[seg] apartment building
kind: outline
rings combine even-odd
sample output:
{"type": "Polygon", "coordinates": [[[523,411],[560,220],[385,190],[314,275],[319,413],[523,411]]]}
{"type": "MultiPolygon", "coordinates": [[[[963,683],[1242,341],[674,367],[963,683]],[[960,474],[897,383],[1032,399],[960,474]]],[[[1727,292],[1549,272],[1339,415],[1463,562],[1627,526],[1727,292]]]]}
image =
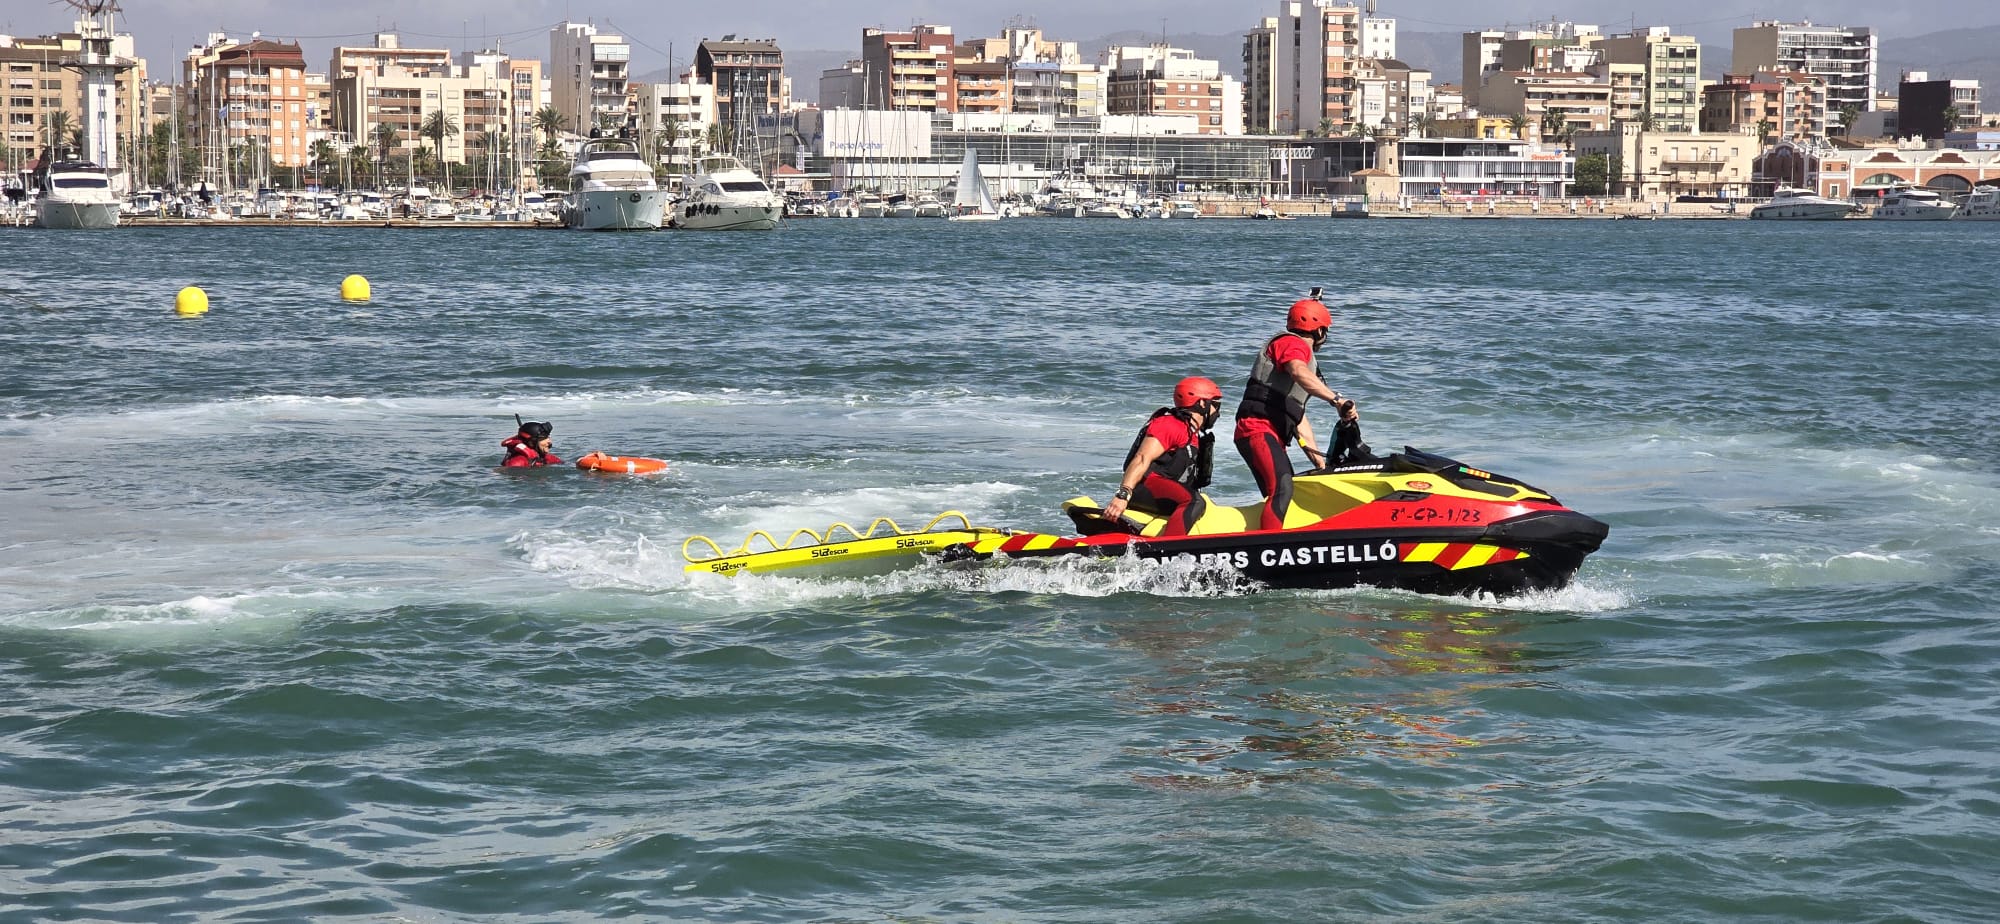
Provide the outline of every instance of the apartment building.
{"type": "Polygon", "coordinates": [[[754,128],[759,117],[782,112],[789,108],[789,93],[783,70],[783,52],[772,39],[742,40],[727,34],[720,40],[705,40],[698,46],[693,73],[697,80],[713,88],[714,121],[726,131],[754,128]]]}
{"type": "Polygon", "coordinates": [[[1309,132],[1345,133],[1353,128],[1355,100],[1354,62],[1360,57],[1362,12],[1359,7],[1326,0],[1282,0],[1272,42],[1272,97],[1271,132],[1282,134],[1309,132]]]}
{"type": "Polygon", "coordinates": [[[1417,120],[1431,111],[1431,71],[1411,66],[1399,60],[1363,57],[1356,63],[1356,127],[1363,132],[1386,128],[1398,133],[1411,131],[1417,120]]]}
{"type": "Polygon", "coordinates": [[[447,67],[452,63],[451,52],[441,48],[403,48],[398,33],[384,32],[374,34],[374,44],[369,46],[335,46],[331,52],[327,73],[328,80],[355,75],[359,71],[398,67],[414,72],[430,71],[447,67]]]}
{"type": "Polygon", "coordinates": [[[204,144],[216,152],[246,150],[263,164],[274,166],[304,166],[309,160],[306,70],[300,45],[255,38],[247,42],[232,41],[223,33],[211,33],[203,47],[192,49],[183,61],[183,80],[191,117],[204,144]]]}
{"type": "Polygon", "coordinates": [[[676,82],[637,84],[637,126],[648,156],[654,158],[672,173],[685,173],[706,148],[716,116],[716,98],[713,86],[695,79],[692,74],[684,74],[676,82]]]}
{"type": "Polygon", "coordinates": [[[1810,74],[1825,82],[1829,110],[1836,113],[1850,105],[1863,112],[1875,110],[1878,66],[1878,37],[1871,28],[1817,26],[1809,22],[1793,23],[1760,21],[1749,27],[1734,29],[1730,73],[1745,74],[1784,71],[1810,74]]]}
{"type": "Polygon", "coordinates": [[[1201,134],[1241,134],[1240,94],[1233,78],[1221,73],[1220,64],[1215,60],[1198,58],[1191,50],[1156,45],[1113,47],[1107,54],[1111,69],[1107,85],[1109,114],[1123,115],[1194,116],[1201,134]]]}
{"type": "MultiPolygon", "coordinates": [[[[91,24],[79,21],[71,32],[32,37],[0,36],[0,153],[0,167],[18,169],[37,156],[48,140],[44,129],[51,113],[64,112],[72,129],[88,129],[92,121],[86,113],[83,75],[67,65],[85,56],[87,36],[95,36],[91,24]]],[[[133,39],[128,33],[109,36],[108,55],[130,65],[118,69],[113,82],[109,111],[115,116],[116,138],[87,139],[80,152],[111,167],[127,159],[152,123],[145,102],[146,64],[133,55],[133,39]]]]}
{"type": "Polygon", "coordinates": [[[1551,142],[1558,140],[1550,129],[1556,122],[1549,114],[1559,114],[1563,125],[1580,132],[1610,128],[1611,86],[1586,73],[1510,72],[1492,75],[1482,90],[1480,111],[1485,114],[1518,114],[1542,124],[1542,141],[1551,142]]]}
{"type": "Polygon", "coordinates": [[[1699,127],[1701,108],[1701,45],[1694,36],[1673,35],[1670,27],[1657,26],[1605,38],[1597,43],[1606,63],[1638,65],[1644,68],[1642,111],[1651,114],[1655,130],[1670,132],[1693,132],[1699,127]]]}
{"type": "Polygon", "coordinates": [[[954,38],[950,26],[918,25],[908,32],[890,32],[873,28],[863,29],[861,62],[872,108],[948,112],[955,111],[953,72],[956,59],[954,38]]]}
{"type": "Polygon", "coordinates": [[[1396,34],[1396,20],[1392,18],[1368,17],[1361,20],[1361,34],[1359,50],[1359,57],[1382,60],[1395,59],[1397,55],[1396,34]]]}
{"type": "Polygon", "coordinates": [[[1780,139],[1803,140],[1826,136],[1828,117],[1825,84],[1813,75],[1788,72],[1760,72],[1752,75],[1725,74],[1721,80],[1704,88],[1700,130],[1705,133],[1749,133],[1766,143],[1780,139]]]}
{"type": "Polygon", "coordinates": [[[1462,33],[1461,56],[1464,104],[1469,108],[1487,108],[1481,94],[1484,83],[1496,74],[1508,71],[1578,72],[1599,61],[1594,45],[1603,36],[1597,26],[1565,22],[1552,22],[1543,27],[1527,30],[1488,30],[1462,33]]]}
{"type": "Polygon", "coordinates": [[[614,132],[630,128],[631,117],[628,107],[628,87],[631,46],[619,35],[599,32],[594,25],[564,22],[550,30],[550,54],[545,64],[550,86],[550,104],[560,113],[568,130],[587,137],[594,129],[614,132]]]}
{"type": "Polygon", "coordinates": [[[867,101],[863,62],[859,59],[850,59],[840,66],[823,70],[819,79],[818,102],[821,109],[861,109],[867,101]]]}
{"type": "Polygon", "coordinates": [[[1275,52],[1279,20],[1275,17],[1264,17],[1256,28],[1245,33],[1242,48],[1243,74],[1243,106],[1247,131],[1252,134],[1270,134],[1273,130],[1278,94],[1275,79],[1275,52]]]}

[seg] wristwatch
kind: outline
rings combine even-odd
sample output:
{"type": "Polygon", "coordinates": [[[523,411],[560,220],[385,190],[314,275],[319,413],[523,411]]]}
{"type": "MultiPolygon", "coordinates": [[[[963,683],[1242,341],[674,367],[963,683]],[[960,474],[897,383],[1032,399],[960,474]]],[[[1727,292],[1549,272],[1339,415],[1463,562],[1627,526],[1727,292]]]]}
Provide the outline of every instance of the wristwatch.
{"type": "Polygon", "coordinates": [[[1120,500],[1129,500],[1132,494],[1132,490],[1121,485],[1121,487],[1115,492],[1114,497],[1120,500]]]}

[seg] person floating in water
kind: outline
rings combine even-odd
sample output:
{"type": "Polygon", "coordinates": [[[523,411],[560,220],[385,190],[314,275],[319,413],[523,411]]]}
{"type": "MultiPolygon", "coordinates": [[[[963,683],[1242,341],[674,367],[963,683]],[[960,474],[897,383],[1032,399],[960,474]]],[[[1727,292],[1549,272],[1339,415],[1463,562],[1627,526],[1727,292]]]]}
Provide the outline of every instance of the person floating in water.
{"type": "Polygon", "coordinates": [[[563,460],[550,452],[552,429],[552,423],[531,421],[520,422],[518,415],[519,430],[517,434],[502,441],[502,445],[507,451],[504,467],[540,467],[562,464],[563,460]]]}

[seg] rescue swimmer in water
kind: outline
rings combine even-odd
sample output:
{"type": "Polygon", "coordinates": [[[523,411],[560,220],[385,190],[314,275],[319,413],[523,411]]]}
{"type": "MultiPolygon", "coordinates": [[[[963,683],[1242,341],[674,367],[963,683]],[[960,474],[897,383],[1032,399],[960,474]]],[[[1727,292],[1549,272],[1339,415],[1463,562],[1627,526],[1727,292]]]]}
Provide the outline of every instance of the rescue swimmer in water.
{"type": "Polygon", "coordinates": [[[519,431],[513,436],[503,440],[501,444],[506,451],[503,468],[541,467],[562,464],[563,460],[550,451],[553,427],[551,423],[536,421],[522,421],[517,413],[515,417],[519,431]]]}

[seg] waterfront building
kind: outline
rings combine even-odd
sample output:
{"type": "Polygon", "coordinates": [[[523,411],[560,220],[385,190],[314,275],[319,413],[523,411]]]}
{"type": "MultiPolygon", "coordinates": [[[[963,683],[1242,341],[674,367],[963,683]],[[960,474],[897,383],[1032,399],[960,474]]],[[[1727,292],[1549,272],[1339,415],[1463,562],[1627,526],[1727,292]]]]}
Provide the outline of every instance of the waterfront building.
{"type": "Polygon", "coordinates": [[[1432,124],[1432,131],[1425,137],[1498,140],[1524,140],[1515,132],[1508,118],[1496,116],[1472,116],[1456,118],[1435,119],[1432,124]]]}
{"type": "Polygon", "coordinates": [[[1752,134],[1744,132],[1707,133],[1648,131],[1635,122],[1625,122],[1605,130],[1581,131],[1573,138],[1576,156],[1602,155],[1610,162],[1612,194],[1644,200],[1669,199],[1682,196],[1722,199],[1752,196],[1756,161],[1762,146],[1752,134]]]}
{"type": "Polygon", "coordinates": [[[1599,62],[1583,70],[1597,81],[1607,85],[1609,92],[1610,120],[1614,123],[1624,121],[1643,121],[1646,113],[1647,69],[1642,64],[1599,62]]]}
{"type": "Polygon", "coordinates": [[[397,140],[390,153],[405,156],[425,147],[442,163],[483,164],[498,155],[518,163],[533,143],[521,147],[532,127],[532,92],[524,104],[514,101],[516,82],[532,87],[538,62],[525,62],[518,72],[507,59],[495,56],[471,66],[445,65],[416,70],[394,65],[360,69],[332,80],[333,130],[374,151],[377,128],[386,124],[397,131],[397,140]],[[427,120],[439,112],[455,132],[446,132],[440,141],[421,132],[427,120]]]}
{"type": "MultiPolygon", "coordinates": [[[[70,32],[31,37],[0,36],[0,129],[6,132],[0,142],[0,165],[10,176],[37,157],[48,141],[44,130],[52,113],[65,112],[72,130],[83,129],[86,137],[77,152],[107,167],[138,160],[138,140],[151,126],[146,105],[146,62],[135,57],[131,34],[106,34],[94,22],[79,20],[70,32]],[[101,96],[86,100],[84,73],[68,65],[90,56],[110,59],[117,62],[101,96]],[[115,125],[116,131],[103,133],[103,125],[115,125]],[[93,116],[94,111],[104,113],[104,120],[93,116]]],[[[56,142],[68,146],[74,139],[62,138],[56,142]]]]}
{"type": "Polygon", "coordinates": [[[1380,154],[1380,168],[1398,175],[1402,195],[1416,197],[1472,198],[1502,196],[1558,197],[1565,194],[1574,173],[1574,158],[1566,152],[1547,150],[1530,141],[1493,139],[1407,139],[1392,143],[1393,153],[1380,154]]]}
{"type": "Polygon", "coordinates": [[[1904,76],[1898,87],[1899,131],[1904,134],[1929,139],[1939,139],[1960,126],[1978,126],[1981,122],[1980,81],[1973,79],[1930,79],[1926,71],[1914,71],[1904,76]]]}
{"type": "Polygon", "coordinates": [[[249,42],[236,42],[221,33],[211,33],[203,46],[191,50],[183,61],[183,81],[190,118],[208,157],[203,179],[225,188],[249,181],[268,182],[272,166],[304,166],[309,159],[305,65],[300,46],[253,37],[249,42]]]}
{"type": "Polygon", "coordinates": [[[1761,71],[1783,71],[1807,73],[1825,80],[1828,110],[1836,113],[1851,105],[1864,112],[1875,110],[1878,63],[1878,38],[1872,28],[1816,26],[1809,22],[1787,23],[1772,20],[1734,29],[1730,73],[1751,74],[1761,71]]]}
{"type": "Polygon", "coordinates": [[[1115,47],[1106,54],[1112,65],[1108,83],[1109,115],[1194,116],[1199,132],[1206,134],[1242,134],[1241,96],[1233,78],[1221,73],[1220,64],[1215,60],[1197,58],[1191,50],[1156,45],[1115,47]]]}
{"type": "Polygon", "coordinates": [[[1643,97],[1640,105],[1641,111],[1650,113],[1656,130],[1668,132],[1693,132],[1699,127],[1701,73],[1700,69],[1701,49],[1699,41],[1694,36],[1674,35],[1668,26],[1657,26],[1600,39],[1596,44],[1605,63],[1639,65],[1644,68],[1643,97]]]}
{"type": "Polygon", "coordinates": [[[628,89],[630,46],[620,35],[599,33],[595,25],[564,22],[550,30],[550,54],[545,63],[550,83],[550,103],[561,115],[567,129],[579,135],[590,135],[593,130],[614,131],[629,129],[628,89]]]}
{"type": "Polygon", "coordinates": [[[953,73],[956,57],[951,27],[939,25],[917,25],[908,32],[890,32],[875,28],[864,28],[862,35],[862,63],[867,86],[866,97],[874,107],[886,109],[952,112],[955,108],[953,73]]]}
{"type": "Polygon", "coordinates": [[[1466,108],[1464,89],[1458,84],[1436,84],[1431,89],[1429,115],[1437,119],[1456,118],[1464,115],[1466,108]]]}
{"type": "Polygon", "coordinates": [[[1700,127],[1703,132],[1752,132],[1765,142],[1782,138],[1802,139],[1826,136],[1828,116],[1824,83],[1812,75],[1788,72],[1761,72],[1753,75],[1724,75],[1720,81],[1704,88],[1700,127]]]}
{"type": "Polygon", "coordinates": [[[1776,145],[1764,159],[1763,171],[1779,182],[1795,182],[1829,196],[1865,196],[1893,188],[1918,186],[1956,195],[1968,194],[1974,187],[2000,185],[2000,150],[1963,150],[1951,147],[1935,147],[1921,141],[1815,147],[1787,142],[1776,145]]]}

